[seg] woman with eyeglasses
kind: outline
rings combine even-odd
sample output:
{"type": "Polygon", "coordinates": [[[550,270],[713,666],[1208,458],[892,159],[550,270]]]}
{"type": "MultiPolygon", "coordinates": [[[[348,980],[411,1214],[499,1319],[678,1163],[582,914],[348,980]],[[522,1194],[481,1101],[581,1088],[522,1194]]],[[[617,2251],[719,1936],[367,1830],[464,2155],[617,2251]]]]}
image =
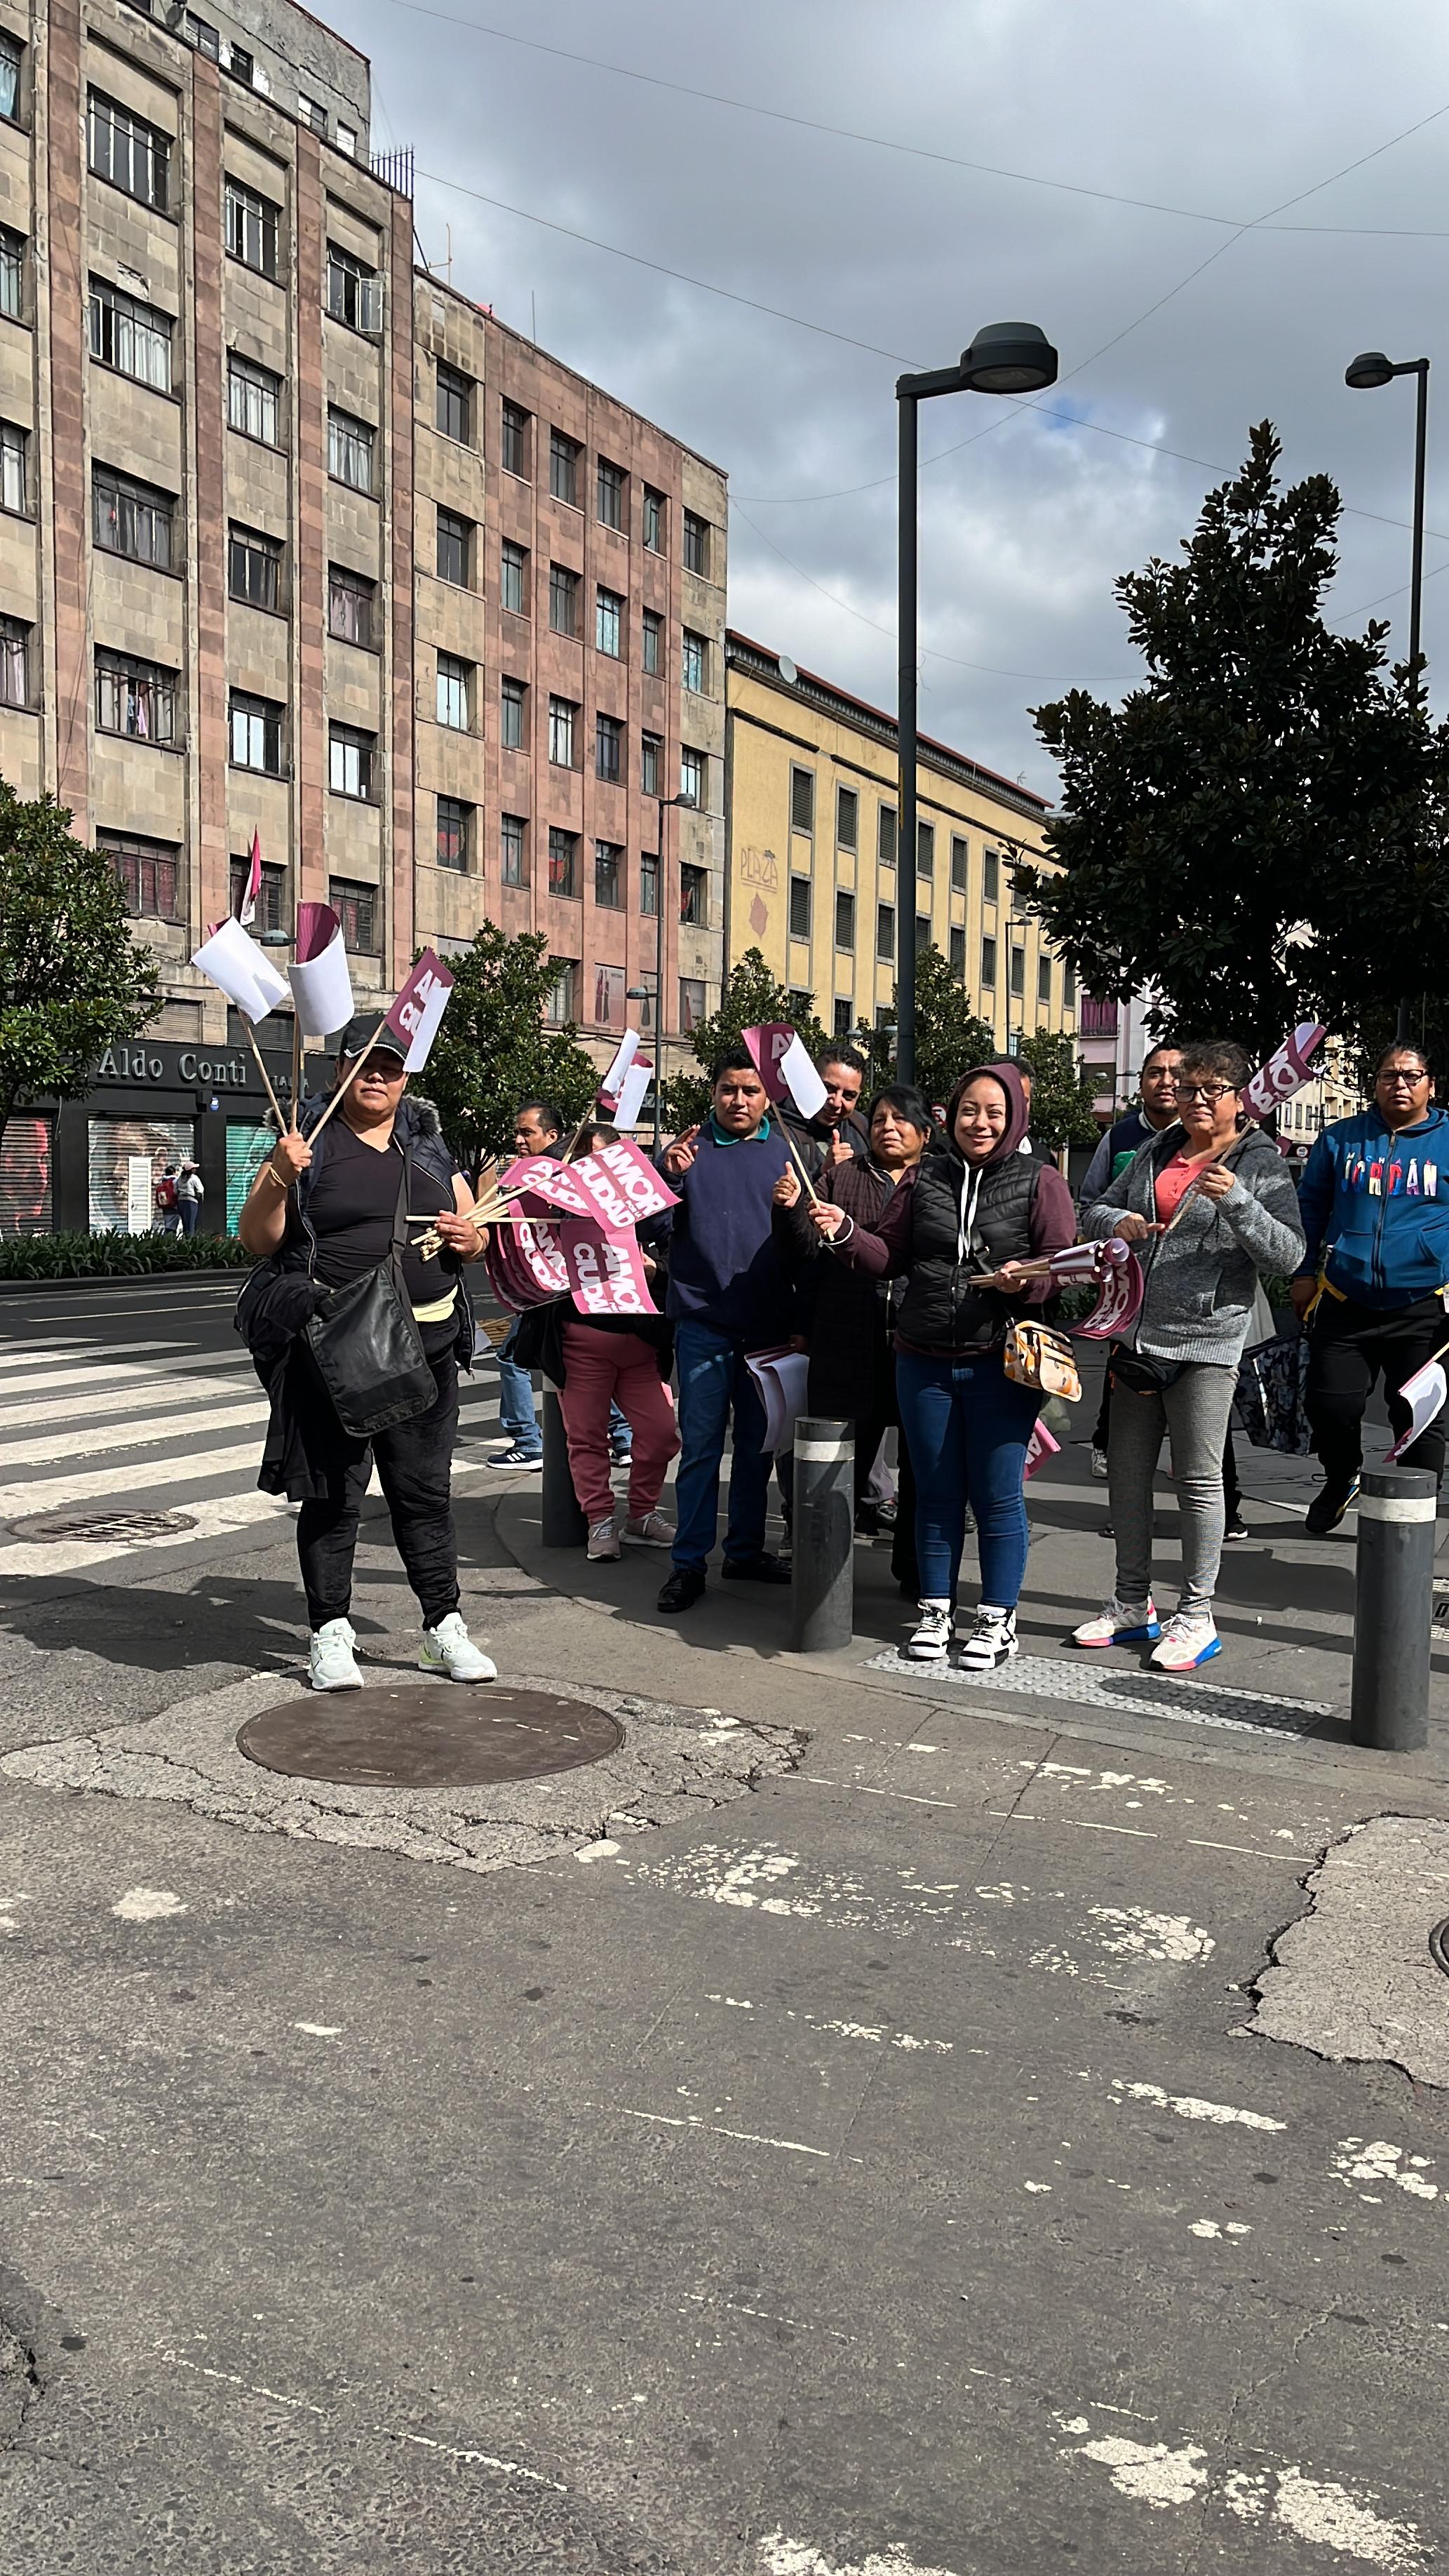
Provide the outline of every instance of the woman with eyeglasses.
{"type": "Polygon", "coordinates": [[[1302,1258],[1303,1234],[1293,1182],[1276,1146],[1243,1113],[1241,1092],[1250,1072],[1248,1057],[1232,1042],[1205,1041],[1182,1047],[1175,1122],[1147,1141],[1082,1216],[1083,1234],[1095,1240],[1117,1235],[1139,1248],[1146,1284],[1137,1323],[1113,1351],[1108,1476],[1116,1555],[1115,1594],[1073,1636],[1083,1648],[1150,1642],[1152,1663],[1170,1672],[1189,1672],[1221,1653],[1212,1607],[1224,1534],[1223,1448],[1239,1363],[1250,1327],[1258,1276],[1291,1271],[1302,1258]],[[1169,1437],[1180,1514],[1183,1579],[1177,1611],[1162,1625],[1152,1599],[1153,1487],[1164,1431],[1169,1437]]]}
{"type": "MultiPolygon", "coordinates": [[[[1412,1417],[1398,1390],[1449,1338],[1444,1292],[1449,1276],[1449,1115],[1434,1106],[1434,1083],[1429,1055],[1417,1044],[1395,1042],[1379,1060],[1373,1108],[1325,1128],[1309,1156],[1298,1195],[1307,1246],[1290,1291],[1296,1311],[1310,1323],[1306,1405],[1325,1481],[1307,1510],[1307,1531],[1325,1537],[1339,1525],[1358,1492],[1363,1411],[1376,1378],[1382,1374],[1394,1436],[1407,1431],[1412,1417]]],[[[1428,1469],[1442,1481],[1446,1430],[1441,1416],[1404,1454],[1404,1464],[1428,1469]]]]}

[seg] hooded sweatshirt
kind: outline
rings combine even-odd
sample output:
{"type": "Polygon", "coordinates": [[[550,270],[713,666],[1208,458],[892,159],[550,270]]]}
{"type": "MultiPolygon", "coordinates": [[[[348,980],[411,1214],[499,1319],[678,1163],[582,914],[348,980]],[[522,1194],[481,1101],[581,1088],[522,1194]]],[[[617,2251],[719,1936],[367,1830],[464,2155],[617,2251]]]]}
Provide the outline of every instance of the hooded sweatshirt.
{"type": "Polygon", "coordinates": [[[1019,1153],[1029,1123],[1026,1101],[1016,1066],[1008,1062],[996,1062],[964,1073],[948,1102],[945,1151],[925,1156],[912,1177],[897,1186],[874,1231],[844,1228],[831,1249],[877,1277],[907,1275],[896,1338],[897,1349],[939,1357],[969,1357],[1000,1344],[1012,1319],[1053,1294],[1051,1281],[1030,1281],[1012,1297],[975,1283],[1007,1260],[1029,1258],[1064,1248],[1076,1238],[1076,1218],[1070,1192],[1059,1170],[1019,1153]],[[954,1140],[957,1106],[966,1087],[984,1073],[998,1084],[1007,1100],[1007,1125],[982,1162],[968,1165],[954,1140]]]}
{"type": "Polygon", "coordinates": [[[1432,1106],[1423,1122],[1393,1134],[1375,1107],[1325,1128],[1312,1149],[1299,1188],[1299,1209],[1307,1242],[1301,1275],[1315,1276],[1321,1259],[1327,1280],[1340,1294],[1368,1307],[1389,1313],[1434,1293],[1449,1277],[1449,1114],[1432,1106]]]}

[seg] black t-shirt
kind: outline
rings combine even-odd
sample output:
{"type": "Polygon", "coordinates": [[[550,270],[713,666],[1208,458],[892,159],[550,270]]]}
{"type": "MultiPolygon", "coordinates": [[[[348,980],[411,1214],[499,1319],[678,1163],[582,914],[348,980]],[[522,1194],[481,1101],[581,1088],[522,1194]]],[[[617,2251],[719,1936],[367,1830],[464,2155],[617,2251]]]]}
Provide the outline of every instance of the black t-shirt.
{"type": "MultiPolygon", "coordinates": [[[[402,1150],[395,1137],[382,1152],[362,1140],[340,1114],[331,1124],[323,1166],[309,1193],[307,1215],[317,1241],[315,1276],[325,1287],[339,1287],[380,1264],[388,1255],[403,1166],[402,1150]]],[[[422,1258],[408,1250],[401,1261],[404,1291],[415,1308],[437,1302],[456,1283],[457,1263],[451,1256],[422,1258]]],[[[451,1212],[455,1204],[450,1189],[413,1159],[408,1214],[451,1212]]],[[[408,1227],[408,1240],[414,1241],[424,1229],[408,1227]]]]}

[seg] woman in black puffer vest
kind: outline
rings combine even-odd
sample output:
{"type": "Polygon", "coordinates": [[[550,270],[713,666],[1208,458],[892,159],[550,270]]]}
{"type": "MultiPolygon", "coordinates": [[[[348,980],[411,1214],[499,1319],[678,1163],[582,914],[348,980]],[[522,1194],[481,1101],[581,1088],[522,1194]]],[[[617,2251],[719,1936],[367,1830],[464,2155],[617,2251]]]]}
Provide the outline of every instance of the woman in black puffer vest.
{"type": "Polygon", "coordinates": [[[960,1659],[967,1669],[989,1670],[1016,1655],[1015,1609],[1026,1562],[1028,1536],[1023,1491],[1025,1455],[1042,1397],[1006,1377],[1002,1353],[1011,1322],[1045,1301],[1050,1283],[1019,1280],[1013,1266],[1075,1240],[1075,1209],[1061,1173],[1020,1151],[1029,1121],[1024,1091],[1014,1064],[996,1063],[963,1075],[948,1104],[945,1153],[925,1156],[912,1178],[900,1185],[870,1233],[824,1202],[811,1217],[836,1254],[879,1277],[904,1274],[907,1284],[896,1322],[897,1389],[916,1485],[921,1618],[906,1651],[918,1660],[940,1660],[948,1651],[968,1500],[977,1523],[982,1598],[960,1659]]]}

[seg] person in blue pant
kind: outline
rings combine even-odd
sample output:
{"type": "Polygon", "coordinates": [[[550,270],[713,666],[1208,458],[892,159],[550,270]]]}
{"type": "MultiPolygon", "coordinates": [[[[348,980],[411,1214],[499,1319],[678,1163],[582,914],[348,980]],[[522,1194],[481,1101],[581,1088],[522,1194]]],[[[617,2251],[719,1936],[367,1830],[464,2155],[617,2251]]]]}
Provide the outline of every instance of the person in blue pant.
{"type": "MultiPolygon", "coordinates": [[[[514,1355],[521,1318],[516,1318],[497,1353],[500,1390],[499,1424],[507,1445],[487,1458],[488,1466],[505,1472],[528,1471],[542,1466],[542,1436],[536,1413],[532,1373],[518,1364],[514,1355]]],[[[558,1160],[564,1125],[562,1114],[551,1102],[533,1098],[520,1106],[515,1119],[514,1146],[516,1155],[536,1155],[558,1160]]],[[[631,1455],[632,1436],[628,1424],[616,1404],[610,1414],[610,1445],[613,1464],[623,1465],[631,1455]]]]}
{"type": "Polygon", "coordinates": [[[681,1454],[676,1473],[677,1528],[670,1571],[658,1599],[661,1612],[682,1613],[704,1594],[706,1566],[717,1535],[720,1472],[727,1435],[733,1429],[729,1507],[722,1571],[725,1579],[785,1584],[789,1568],[765,1547],[767,1501],[772,1461],[764,1446],[766,1412],[745,1355],[786,1343],[792,1332],[794,1292],[776,1246],[772,1217],[774,1187],[791,1160],[788,1145],[753,1060],[742,1045],[729,1050],[713,1069],[711,1109],[705,1123],[677,1137],[662,1157],[662,1170],[680,1200],[666,1220],[671,1257],[667,1313],[674,1324],[681,1454]]]}

